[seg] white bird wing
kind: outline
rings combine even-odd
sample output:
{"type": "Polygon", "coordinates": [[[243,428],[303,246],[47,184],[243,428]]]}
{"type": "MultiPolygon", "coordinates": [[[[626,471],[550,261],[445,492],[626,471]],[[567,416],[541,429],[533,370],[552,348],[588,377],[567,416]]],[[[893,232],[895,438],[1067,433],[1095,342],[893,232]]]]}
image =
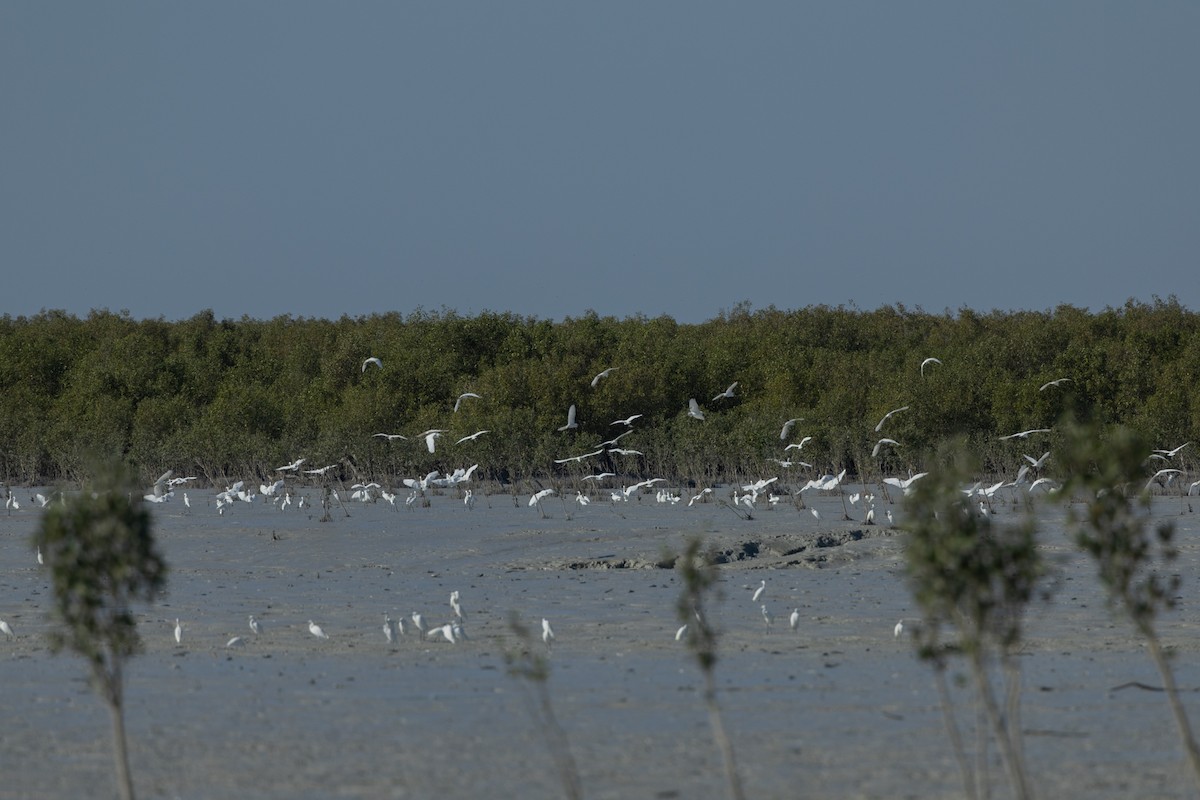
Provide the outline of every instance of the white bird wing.
{"type": "Polygon", "coordinates": [[[695,398],[689,398],[689,416],[701,420],[705,419],[704,415],[698,403],[695,398]]]}

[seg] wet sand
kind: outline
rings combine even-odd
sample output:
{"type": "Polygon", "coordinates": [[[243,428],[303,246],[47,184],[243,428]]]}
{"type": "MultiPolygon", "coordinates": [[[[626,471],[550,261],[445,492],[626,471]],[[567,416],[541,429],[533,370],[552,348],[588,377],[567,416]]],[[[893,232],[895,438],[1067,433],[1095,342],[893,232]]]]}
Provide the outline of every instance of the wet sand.
{"type": "MultiPolygon", "coordinates": [[[[710,610],[722,631],[716,678],[748,798],[937,798],[963,795],[929,670],[891,630],[899,617],[917,617],[902,574],[903,533],[844,520],[838,497],[815,498],[823,520],[784,504],[744,520],[718,504],[666,506],[649,495],[629,504],[546,502],[545,515],[504,493],[483,498],[469,511],[452,493],[432,497],[430,507],[395,511],[384,503],[339,510],[324,524],[311,511],[239,504],[221,517],[194,491],[190,513],[177,501],[154,509],[157,534],[172,571],[167,595],[139,618],[146,651],[131,662],[127,677],[127,722],[135,787],[143,798],[409,798],[511,796],[563,797],[543,735],[527,708],[523,684],[506,674],[504,653],[517,645],[507,623],[512,612],[536,629],[546,616],[558,637],[549,655],[551,697],[589,798],[723,797],[723,776],[698,687],[700,674],[685,647],[674,640],[679,583],[673,571],[654,566],[696,533],[734,559],[721,566],[721,600],[710,610]],[[456,644],[414,636],[408,616],[418,610],[433,625],[451,620],[450,591],[461,591],[469,640],[456,644]],[[384,613],[404,618],[410,632],[388,646],[381,629],[384,613]],[[768,632],[751,593],[764,578],[775,624],[768,632]],[[331,636],[321,642],[306,632],[311,618],[331,636]],[[248,631],[249,613],[266,626],[260,637],[248,631]],[[800,609],[799,631],[787,629],[791,609],[800,609]],[[182,645],[171,636],[176,616],[183,625],[182,645]],[[232,636],[246,637],[245,647],[225,648],[232,636]]],[[[1063,539],[1060,508],[1042,511],[1044,548],[1063,566],[1063,580],[1052,603],[1036,612],[1027,630],[1023,728],[1034,787],[1040,797],[1177,798],[1196,796],[1162,693],[1118,686],[1134,681],[1157,687],[1160,678],[1127,625],[1110,614],[1089,566],[1063,539]]],[[[18,636],[1,644],[0,798],[114,796],[108,718],[77,657],[47,650],[49,589],[27,544],[40,512],[25,510],[0,519],[0,612],[18,636]]],[[[1181,606],[1162,623],[1189,711],[1200,722],[1200,638],[1193,618],[1200,560],[1195,517],[1163,499],[1154,512],[1179,521],[1181,606]]],[[[993,748],[994,797],[1008,796],[993,748]]],[[[969,693],[960,691],[961,721],[970,724],[969,693]]]]}

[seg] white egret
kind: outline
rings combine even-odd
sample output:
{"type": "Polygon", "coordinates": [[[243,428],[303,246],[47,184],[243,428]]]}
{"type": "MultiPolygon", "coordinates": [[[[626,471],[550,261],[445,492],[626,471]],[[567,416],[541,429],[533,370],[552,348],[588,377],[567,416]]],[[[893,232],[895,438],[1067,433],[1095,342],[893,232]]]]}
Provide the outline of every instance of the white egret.
{"type": "Polygon", "coordinates": [[[1040,457],[1036,459],[1029,455],[1025,454],[1023,457],[1029,461],[1032,469],[1039,470],[1050,456],[1050,452],[1046,450],[1040,457]]]}
{"type": "Polygon", "coordinates": [[[609,377],[612,372],[617,368],[615,367],[608,367],[598,374],[592,379],[590,384],[592,388],[596,388],[600,380],[609,377]]]}
{"type": "Polygon", "coordinates": [[[1032,482],[1027,491],[1031,493],[1036,489],[1045,485],[1047,493],[1057,491],[1057,485],[1052,479],[1043,477],[1032,482]]]}
{"type": "Polygon", "coordinates": [[[930,357],[923,360],[920,366],[920,372],[923,378],[925,368],[928,364],[935,363],[941,365],[943,362],[939,359],[935,357],[930,357]]]}
{"type": "Polygon", "coordinates": [[[761,605],[761,613],[768,632],[770,632],[773,622],[774,617],[765,604],[761,605]]]}
{"type": "Polygon", "coordinates": [[[899,638],[903,634],[904,630],[904,623],[903,618],[896,623],[894,630],[894,638],[899,638]]]}
{"type": "Polygon", "coordinates": [[[339,465],[336,464],[332,464],[319,468],[304,471],[304,474],[325,476],[330,471],[334,469],[339,465]]]}
{"type": "Polygon", "coordinates": [[[308,629],[311,635],[319,639],[329,639],[329,636],[323,631],[321,627],[311,620],[308,620],[308,629]]]}
{"type": "Polygon", "coordinates": [[[301,458],[289,464],[285,465],[276,469],[276,471],[295,471],[299,469],[302,464],[306,462],[307,458],[301,458]]]}
{"type": "Polygon", "coordinates": [[[541,500],[555,493],[554,488],[547,488],[535,493],[530,499],[528,505],[531,507],[540,505],[541,500]]]}
{"type": "Polygon", "coordinates": [[[36,557],[37,563],[40,565],[44,565],[44,557],[39,545],[37,548],[36,557]]]}
{"type": "Polygon", "coordinates": [[[185,506],[190,509],[191,506],[190,499],[186,491],[183,494],[183,502],[185,506]]]}
{"type": "Polygon", "coordinates": [[[880,432],[883,426],[889,418],[898,413],[908,410],[910,406],[904,406],[892,410],[886,413],[884,416],[874,428],[875,432],[880,432]]]}
{"type": "Polygon", "coordinates": [[[634,414],[626,418],[613,421],[610,425],[624,425],[631,428],[633,422],[637,419],[642,417],[642,414],[634,414]]]}
{"type": "Polygon", "coordinates": [[[461,620],[466,619],[462,608],[460,598],[460,594],[458,590],[453,590],[450,596],[450,604],[456,617],[461,620]]]}
{"type": "Polygon", "coordinates": [[[371,438],[386,438],[390,443],[398,439],[403,440],[407,440],[406,436],[400,434],[374,433],[371,438]]]}
{"type": "Polygon", "coordinates": [[[765,578],[760,582],[760,586],[756,588],[752,596],[752,602],[758,603],[765,592],[766,586],[765,578]]]}
{"type": "Polygon", "coordinates": [[[556,637],[547,618],[542,618],[542,641],[549,646],[556,637]]]}
{"type": "Polygon", "coordinates": [[[468,441],[474,441],[483,435],[490,432],[489,430],[486,429],[480,430],[470,435],[465,436],[456,441],[454,445],[458,445],[468,441]]]}
{"type": "Polygon", "coordinates": [[[1050,433],[1052,429],[1032,429],[1005,436],[998,437],[999,440],[1003,441],[1018,438],[1027,438],[1033,434],[1042,433],[1050,433]]]}
{"type": "Polygon", "coordinates": [[[1191,442],[1187,442],[1171,450],[1154,450],[1155,453],[1163,455],[1171,459],[1186,447],[1191,444],[1191,442]]]}
{"type": "Polygon", "coordinates": [[[1164,485],[1169,485],[1176,475],[1181,474],[1183,470],[1168,468],[1157,471],[1147,482],[1143,491],[1149,490],[1152,484],[1161,478],[1165,478],[1164,485]]]}
{"type": "Polygon", "coordinates": [[[362,362],[361,372],[365,373],[368,365],[373,364],[382,369],[383,366],[381,360],[377,357],[369,357],[362,362]]]}
{"type": "Polygon", "coordinates": [[[392,644],[395,640],[396,632],[395,626],[389,614],[385,613],[385,617],[382,629],[386,640],[388,644],[392,644]]]}
{"type": "Polygon", "coordinates": [[[676,630],[675,637],[675,641],[681,641],[687,634],[689,628],[688,624],[685,623],[676,630]]]}
{"type": "Polygon", "coordinates": [[[689,405],[688,416],[702,421],[706,418],[695,398],[689,398],[689,405]]]}
{"type": "Polygon", "coordinates": [[[424,634],[426,630],[423,616],[417,612],[412,612],[410,616],[414,626],[421,634],[424,634]]]}
{"type": "Polygon", "coordinates": [[[482,396],[473,392],[464,392],[463,394],[459,395],[455,402],[453,410],[454,414],[458,412],[461,404],[464,399],[482,399],[482,396]]]}
{"type": "Polygon", "coordinates": [[[575,499],[577,503],[581,506],[585,506],[590,504],[590,498],[582,492],[578,491],[575,499]]]}
{"type": "Polygon", "coordinates": [[[429,453],[434,453],[436,448],[436,440],[447,431],[434,429],[425,432],[421,435],[424,439],[429,453]]]}
{"type": "Polygon", "coordinates": [[[886,509],[885,515],[889,525],[894,524],[892,509],[886,509]]]}
{"type": "Polygon", "coordinates": [[[906,493],[910,490],[911,485],[916,481],[925,476],[928,473],[922,472],[911,476],[907,479],[893,478],[895,477],[884,478],[884,483],[895,486],[906,493]]]}
{"type": "Polygon", "coordinates": [[[1050,381],[1044,384],[1039,388],[1039,392],[1043,391],[1050,387],[1057,387],[1066,382],[1071,382],[1071,380],[1068,376],[1050,381]]]}
{"type": "Polygon", "coordinates": [[[227,641],[226,646],[228,648],[237,648],[241,647],[245,645],[245,641],[243,637],[239,636],[235,636],[227,641]]]}
{"type": "Polygon", "coordinates": [[[574,461],[579,462],[587,458],[602,454],[604,452],[604,448],[602,448],[591,452],[576,456],[568,457],[561,459],[555,459],[554,463],[559,464],[563,464],[574,461]]]}
{"type": "Polygon", "coordinates": [[[468,510],[473,510],[476,501],[472,489],[467,489],[464,494],[463,503],[468,510]]]}
{"type": "Polygon", "coordinates": [[[560,432],[568,430],[573,430],[578,428],[576,417],[577,412],[576,407],[573,403],[568,410],[567,423],[557,429],[560,432]]]}
{"type": "Polygon", "coordinates": [[[631,449],[617,448],[610,448],[607,453],[614,453],[620,455],[633,455],[640,456],[645,455],[640,451],[631,449]]]}
{"type": "Polygon", "coordinates": [[[881,438],[875,445],[872,451],[872,457],[877,457],[883,445],[886,444],[890,445],[894,447],[899,447],[900,443],[893,439],[887,438],[881,438]]]}
{"type": "Polygon", "coordinates": [[[821,516],[818,510],[814,507],[809,510],[811,514],[816,520],[820,521],[821,516]]]}
{"type": "Polygon", "coordinates": [[[176,618],[173,632],[176,643],[181,643],[182,633],[182,627],[179,619],[176,618]]]}
{"type": "Polygon", "coordinates": [[[9,640],[15,637],[13,630],[8,622],[0,618],[0,633],[3,633],[9,640]]]}
{"type": "Polygon", "coordinates": [[[603,472],[593,475],[585,476],[580,480],[585,481],[602,480],[609,477],[614,477],[616,473],[610,472],[603,472]]]}
{"type": "Polygon", "coordinates": [[[792,449],[802,450],[803,446],[814,438],[811,436],[804,436],[799,443],[791,443],[785,447],[785,452],[792,449]]]}
{"type": "Polygon", "coordinates": [[[252,613],[248,619],[248,625],[251,631],[256,635],[261,635],[263,628],[262,624],[252,613]]]}
{"type": "Polygon", "coordinates": [[[713,402],[723,399],[732,399],[735,397],[734,390],[738,385],[739,381],[734,381],[727,389],[712,398],[713,402]]]}
{"type": "Polygon", "coordinates": [[[798,422],[803,420],[803,418],[793,418],[788,420],[784,423],[779,437],[781,441],[786,440],[794,426],[798,422]]]}
{"type": "Polygon", "coordinates": [[[792,630],[798,630],[798,627],[800,619],[800,613],[798,608],[795,608],[791,613],[789,617],[789,625],[792,630]]]}

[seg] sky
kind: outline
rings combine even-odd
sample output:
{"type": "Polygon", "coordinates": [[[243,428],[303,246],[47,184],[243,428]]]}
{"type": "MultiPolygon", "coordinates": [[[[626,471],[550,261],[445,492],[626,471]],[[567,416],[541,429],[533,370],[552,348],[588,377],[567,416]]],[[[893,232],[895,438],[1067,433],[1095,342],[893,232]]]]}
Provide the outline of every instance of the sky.
{"type": "Polygon", "coordinates": [[[16,316],[57,308],[81,316],[97,308],[174,321],[210,308],[218,318],[338,317],[393,312],[507,312],[553,320],[584,315],[670,317],[697,324],[734,308],[902,305],[930,312],[1051,309],[1063,303],[1095,310],[1175,295],[1185,307],[1200,311],[1200,46],[1200,4],[1193,2],[752,2],[418,0],[414,2],[49,2],[0,3],[0,313],[16,316]]]}

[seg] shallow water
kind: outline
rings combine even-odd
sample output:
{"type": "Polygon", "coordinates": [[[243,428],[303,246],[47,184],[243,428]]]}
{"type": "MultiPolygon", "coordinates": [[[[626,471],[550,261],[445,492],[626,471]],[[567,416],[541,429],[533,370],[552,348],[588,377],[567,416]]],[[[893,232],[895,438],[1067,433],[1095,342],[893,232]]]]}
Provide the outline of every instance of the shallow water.
{"type": "MultiPolygon", "coordinates": [[[[674,634],[679,585],[672,571],[649,566],[697,533],[727,549],[760,544],[759,555],[722,566],[721,600],[709,612],[723,631],[717,675],[747,794],[752,797],[954,797],[962,794],[929,671],[891,631],[898,617],[916,617],[902,575],[902,534],[844,521],[838,497],[811,498],[823,520],[784,504],[744,520],[724,506],[597,502],[585,508],[553,497],[540,512],[506,494],[481,497],[472,511],[451,494],[433,496],[429,507],[395,511],[385,503],[336,508],[329,523],[310,512],[239,503],[218,517],[209,493],[192,491],[190,512],[177,501],[154,508],[159,541],[172,568],[168,594],[139,620],[147,651],[131,662],[126,686],[134,780],[143,797],[220,798],[563,796],[545,742],[525,703],[524,685],[506,674],[504,654],[517,643],[507,624],[511,612],[538,630],[542,616],[551,620],[558,639],[549,653],[553,705],[577,762],[587,798],[720,796],[723,776],[698,688],[700,673],[674,634]],[[457,645],[406,635],[389,647],[380,631],[384,613],[403,618],[419,610],[432,625],[450,620],[449,592],[461,591],[470,639],[457,645]],[[865,538],[834,547],[812,548],[810,535],[864,530],[865,538]],[[769,632],[750,594],[763,578],[776,622],[769,632]],[[793,607],[801,611],[800,631],[789,631],[785,620],[793,607]],[[319,642],[306,632],[311,618],[331,637],[319,642]],[[249,613],[267,627],[257,638],[247,628],[249,613]],[[176,616],[185,629],[181,646],[171,636],[176,616]],[[242,649],[224,647],[234,635],[248,637],[242,649]],[[781,556],[800,540],[810,547],[781,556]]],[[[1044,797],[1191,797],[1194,793],[1162,694],[1115,687],[1133,680],[1158,686],[1158,675],[1125,624],[1110,615],[1089,568],[1063,542],[1060,508],[1042,510],[1045,549],[1063,561],[1063,580],[1054,601],[1031,618],[1027,638],[1023,726],[1034,785],[1044,797]]],[[[50,655],[44,640],[50,596],[27,542],[40,513],[26,509],[0,519],[0,616],[12,623],[18,638],[0,642],[0,681],[5,688],[0,737],[0,798],[109,796],[112,783],[107,716],[76,657],[50,655]]],[[[1182,688],[1200,687],[1200,643],[1190,613],[1200,559],[1195,518],[1175,501],[1159,501],[1154,512],[1179,522],[1184,586],[1180,609],[1163,620],[1182,688]]],[[[1197,694],[1188,690],[1184,700],[1196,716],[1197,694]]],[[[962,723],[972,716],[963,693],[962,723]]]]}

